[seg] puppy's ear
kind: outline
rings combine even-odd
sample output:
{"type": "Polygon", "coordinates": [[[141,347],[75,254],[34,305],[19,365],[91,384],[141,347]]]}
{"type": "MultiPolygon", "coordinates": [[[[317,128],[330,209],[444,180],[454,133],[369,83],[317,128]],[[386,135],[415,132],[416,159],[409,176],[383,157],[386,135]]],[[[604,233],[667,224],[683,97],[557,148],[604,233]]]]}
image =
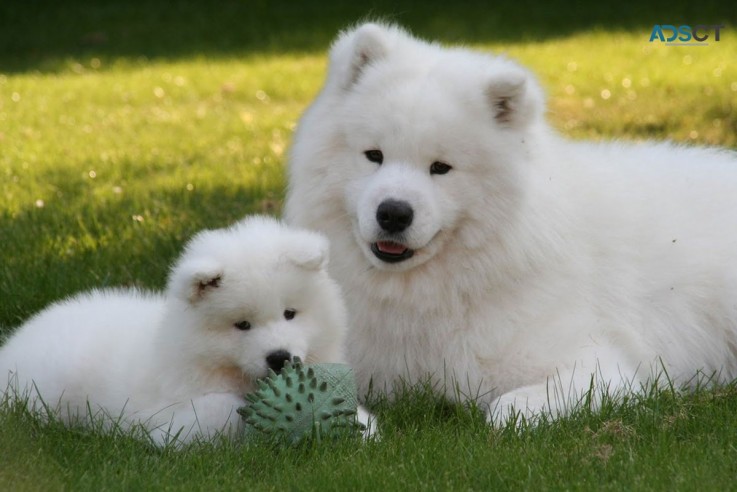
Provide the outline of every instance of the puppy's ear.
{"type": "Polygon", "coordinates": [[[524,127],[543,113],[543,98],[542,91],[530,73],[526,70],[510,61],[504,59],[495,61],[487,78],[485,89],[485,95],[490,105],[495,120],[501,127],[524,127]]]}
{"type": "Polygon", "coordinates": [[[179,264],[172,272],[169,283],[170,293],[175,296],[191,304],[195,304],[205,298],[212,292],[220,288],[221,282],[223,278],[223,270],[220,264],[208,259],[192,259],[179,264]]]}
{"type": "Polygon", "coordinates": [[[388,28],[378,24],[366,23],[353,30],[343,33],[336,41],[331,50],[331,77],[344,89],[349,89],[359,80],[363,72],[368,65],[385,57],[388,52],[392,28],[388,28]]]}
{"type": "Polygon", "coordinates": [[[211,291],[213,291],[219,288],[223,277],[222,271],[218,270],[214,270],[210,271],[202,271],[198,272],[192,277],[189,300],[192,304],[202,299],[211,291]]]}
{"type": "Polygon", "coordinates": [[[315,233],[310,233],[300,237],[298,241],[290,245],[289,249],[286,253],[286,256],[290,262],[301,268],[312,271],[318,271],[326,268],[329,258],[329,242],[325,237],[315,233]]]}

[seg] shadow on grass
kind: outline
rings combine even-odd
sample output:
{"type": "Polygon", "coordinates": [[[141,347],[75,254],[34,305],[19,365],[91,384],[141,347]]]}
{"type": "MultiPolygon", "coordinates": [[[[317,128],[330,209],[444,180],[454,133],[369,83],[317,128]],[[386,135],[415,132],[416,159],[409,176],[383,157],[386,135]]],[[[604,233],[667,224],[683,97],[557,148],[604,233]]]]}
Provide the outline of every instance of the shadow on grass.
{"type": "Polygon", "coordinates": [[[654,24],[691,24],[718,23],[733,24],[737,17],[737,11],[719,0],[691,2],[621,0],[615,4],[589,3],[583,8],[573,8],[565,0],[500,2],[493,4],[478,0],[450,4],[437,0],[371,0],[367,2],[312,2],[256,0],[225,0],[217,2],[200,2],[193,0],[155,1],[85,0],[70,3],[46,0],[10,1],[0,3],[0,72],[55,71],[67,60],[89,58],[176,59],[194,56],[243,56],[254,53],[323,52],[340,29],[365,19],[379,18],[401,23],[421,36],[448,42],[514,42],[564,36],[586,30],[650,30],[654,24]]]}

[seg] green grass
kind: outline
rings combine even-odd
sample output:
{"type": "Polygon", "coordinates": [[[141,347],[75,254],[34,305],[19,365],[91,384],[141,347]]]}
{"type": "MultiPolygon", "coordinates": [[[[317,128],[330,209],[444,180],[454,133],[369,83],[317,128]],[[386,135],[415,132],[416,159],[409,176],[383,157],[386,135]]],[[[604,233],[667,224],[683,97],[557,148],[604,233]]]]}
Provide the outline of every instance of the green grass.
{"type": "MultiPolygon", "coordinates": [[[[572,13],[562,0],[540,8],[526,1],[492,8],[479,1],[451,7],[439,2],[373,2],[371,9],[355,5],[224,1],[210,6],[196,2],[83,2],[64,8],[51,1],[0,3],[0,333],[7,333],[51,301],[90,287],[126,285],[162,288],[168,267],[188,236],[204,227],[220,227],[250,212],[280,213],[284,190],[284,165],[295,122],[321,84],[326,64],[325,50],[337,30],[367,16],[381,16],[402,22],[419,34],[448,42],[465,42],[481,50],[512,55],[536,71],[549,96],[551,124],[572,138],[669,139],[687,143],[737,146],[737,33],[726,28],[721,42],[698,48],[656,46],[647,42],[653,23],[735,23],[737,13],[717,2],[618,5],[616,12],[597,5],[572,13]]],[[[678,398],[667,391],[624,406],[609,405],[599,414],[582,411],[570,419],[521,433],[489,430],[477,413],[440,402],[421,390],[405,395],[396,405],[378,404],[377,412],[384,423],[381,442],[277,450],[239,445],[201,446],[180,452],[153,449],[134,439],[39,423],[17,408],[0,412],[0,489],[326,489],[592,489],[730,489],[737,471],[737,391],[731,387],[678,398]]]]}
{"type": "Polygon", "coordinates": [[[579,411],[573,418],[554,423],[542,423],[537,429],[490,431],[479,413],[439,402],[429,394],[418,390],[404,395],[394,406],[379,405],[379,413],[385,418],[383,440],[360,445],[351,441],[277,449],[225,443],[219,446],[199,445],[183,451],[155,449],[125,436],[106,436],[86,431],[67,429],[55,424],[42,426],[22,411],[6,412],[0,430],[1,489],[156,490],[160,489],[227,490],[400,490],[413,489],[448,490],[530,489],[603,490],[731,490],[737,468],[737,414],[734,409],[737,391],[733,386],[717,392],[704,390],[683,399],[667,391],[625,404],[606,403],[602,412],[579,411]]]}

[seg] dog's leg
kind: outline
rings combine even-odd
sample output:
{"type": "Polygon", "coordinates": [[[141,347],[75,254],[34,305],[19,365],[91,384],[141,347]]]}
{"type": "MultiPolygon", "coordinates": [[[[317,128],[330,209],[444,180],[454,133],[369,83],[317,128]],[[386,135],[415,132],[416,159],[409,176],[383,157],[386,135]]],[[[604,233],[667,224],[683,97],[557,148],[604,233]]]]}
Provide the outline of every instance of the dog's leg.
{"type": "Polygon", "coordinates": [[[365,426],[365,430],[363,431],[363,435],[364,439],[370,439],[368,438],[379,439],[379,432],[376,417],[365,409],[362,405],[359,405],[357,409],[357,421],[365,426]]]}
{"type": "Polygon", "coordinates": [[[181,444],[189,442],[198,437],[208,439],[220,434],[227,435],[235,435],[242,425],[242,420],[236,410],[246,404],[244,399],[234,394],[228,393],[211,393],[193,399],[188,402],[176,404],[161,411],[154,415],[148,425],[151,438],[156,445],[181,444]]]}
{"type": "Polygon", "coordinates": [[[545,382],[521,387],[505,393],[490,404],[487,413],[487,420],[496,427],[503,427],[513,418],[519,426],[523,422],[534,425],[542,415],[555,419],[567,415],[574,409],[586,405],[595,410],[599,408],[603,398],[620,398],[626,393],[638,390],[641,382],[636,370],[622,371],[619,365],[615,364],[602,365],[600,361],[595,364],[596,369],[593,371],[576,367],[559,371],[549,377],[545,382]]]}

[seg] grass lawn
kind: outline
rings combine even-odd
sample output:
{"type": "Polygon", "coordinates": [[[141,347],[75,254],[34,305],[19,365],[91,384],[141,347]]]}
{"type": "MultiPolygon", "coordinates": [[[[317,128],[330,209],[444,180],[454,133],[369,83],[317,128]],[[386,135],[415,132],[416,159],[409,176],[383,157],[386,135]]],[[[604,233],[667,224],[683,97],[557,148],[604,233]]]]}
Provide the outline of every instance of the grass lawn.
{"type": "MultiPolygon", "coordinates": [[[[449,43],[462,42],[484,51],[509,54],[534,69],[549,94],[549,122],[574,139],[663,139],[737,148],[737,16],[734,9],[714,0],[690,4],[625,2],[613,10],[597,4],[574,11],[561,0],[539,7],[528,1],[492,8],[478,1],[450,7],[441,2],[372,2],[369,7],[335,3],[245,1],[201,2],[149,2],[87,1],[64,7],[58,2],[2,2],[0,13],[0,333],[7,333],[51,301],[90,287],[132,285],[158,289],[164,285],[168,267],[186,238],[203,227],[220,227],[254,211],[279,214],[284,191],[284,167],[294,125],[322,82],[326,65],[325,51],[337,30],[363,18],[377,16],[401,22],[420,35],[449,43]],[[708,24],[727,23],[720,40],[703,47],[668,47],[648,42],[653,24],[708,24]]],[[[667,391],[623,405],[607,405],[600,414],[583,411],[569,419],[520,433],[487,429],[479,413],[441,403],[422,390],[408,393],[393,407],[379,401],[377,411],[384,424],[382,441],[360,446],[347,442],[329,446],[278,449],[232,445],[195,447],[184,451],[155,450],[128,436],[112,436],[40,423],[16,408],[0,411],[0,490],[109,489],[470,489],[571,489],[720,490],[734,488],[737,464],[737,390],[732,386],[679,398],[667,391]]]]}

